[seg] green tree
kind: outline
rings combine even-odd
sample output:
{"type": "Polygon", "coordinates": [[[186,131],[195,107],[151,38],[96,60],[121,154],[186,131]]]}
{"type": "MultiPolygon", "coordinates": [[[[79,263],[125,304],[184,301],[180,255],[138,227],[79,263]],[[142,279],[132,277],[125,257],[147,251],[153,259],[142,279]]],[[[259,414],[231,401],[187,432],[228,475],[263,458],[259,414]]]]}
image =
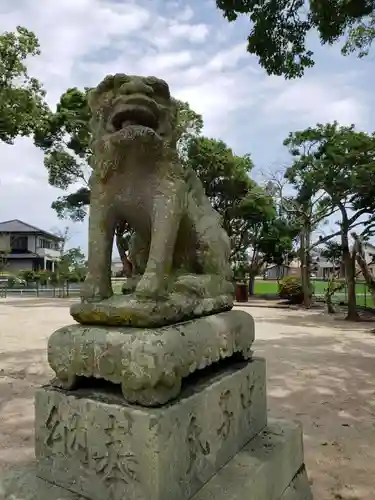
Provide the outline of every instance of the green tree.
{"type": "Polygon", "coordinates": [[[75,247],[64,251],[59,263],[59,273],[67,279],[70,280],[75,279],[73,280],[79,281],[83,280],[86,274],[86,257],[81,248],[79,247],[75,247]]]}
{"type": "Polygon", "coordinates": [[[239,15],[247,15],[252,23],[252,27],[248,39],[248,52],[257,56],[261,65],[269,74],[283,75],[287,78],[301,77],[305,69],[314,66],[313,51],[306,46],[309,33],[314,30],[318,32],[321,44],[327,44],[331,45],[347,34],[348,39],[342,50],[343,54],[358,51],[360,56],[367,53],[374,37],[374,22],[375,4],[374,0],[308,0],[265,0],[261,2],[257,0],[216,0],[216,4],[228,21],[235,21],[239,15]]]}
{"type": "Polygon", "coordinates": [[[237,270],[250,275],[250,291],[252,291],[253,280],[265,263],[273,261],[280,263],[287,253],[291,251],[293,236],[288,225],[278,217],[273,197],[267,190],[256,184],[250,177],[253,164],[250,155],[238,156],[222,141],[203,137],[196,137],[189,145],[187,158],[187,165],[195,171],[205,187],[205,191],[213,206],[221,216],[223,225],[231,240],[231,260],[237,270]]]}
{"type": "Polygon", "coordinates": [[[342,51],[344,55],[353,54],[351,53],[357,52],[359,58],[363,58],[369,54],[372,44],[375,38],[375,12],[372,12],[369,16],[363,19],[359,19],[353,26],[350,30],[347,40],[344,46],[342,51]]]}
{"type": "Polygon", "coordinates": [[[293,178],[293,187],[295,192],[286,196],[285,191],[288,186],[288,182],[285,178],[285,171],[280,179],[280,175],[274,174],[269,184],[276,199],[279,209],[279,214],[282,215],[289,227],[293,230],[296,237],[297,249],[297,253],[300,263],[301,279],[301,283],[303,294],[303,305],[307,308],[311,307],[312,301],[312,288],[311,280],[312,262],[311,253],[313,249],[331,238],[331,236],[319,236],[319,238],[314,237],[314,234],[326,223],[327,219],[334,211],[327,201],[325,193],[316,194],[309,188],[305,187],[304,179],[299,177],[293,178]]]}
{"type": "Polygon", "coordinates": [[[8,258],[9,250],[6,250],[0,249],[0,274],[1,274],[5,271],[8,264],[8,258]]]}
{"type": "MultiPolygon", "coordinates": [[[[92,153],[90,145],[91,139],[91,132],[89,126],[91,115],[87,100],[89,88],[82,90],[75,88],[70,88],[62,95],[56,109],[36,132],[34,138],[36,146],[42,149],[44,153],[44,163],[48,173],[48,182],[53,186],[68,192],[75,185],[81,185],[78,189],[64,196],[60,197],[51,204],[60,219],[68,218],[74,221],[81,221],[85,218],[90,199],[89,180],[91,172],[90,161],[92,153]]],[[[177,101],[179,114],[178,127],[178,149],[182,159],[186,156],[186,150],[192,137],[200,133],[203,126],[202,117],[191,109],[188,103],[177,101]]],[[[130,265],[126,255],[128,249],[129,239],[131,229],[125,222],[116,229],[116,245],[123,264],[125,274],[129,273],[130,265]]]]}
{"type": "Polygon", "coordinates": [[[343,254],[342,248],[341,244],[337,241],[327,241],[319,254],[328,261],[332,266],[332,270],[328,276],[328,280],[327,287],[325,291],[325,299],[328,313],[332,315],[335,311],[332,300],[334,294],[343,289],[346,285],[346,283],[342,281],[337,282],[337,279],[340,277],[341,273],[343,254]]]}
{"type": "Polygon", "coordinates": [[[36,56],[40,54],[38,38],[30,31],[20,26],[13,32],[5,32],[0,35],[0,140],[11,145],[17,136],[30,136],[36,128],[38,128],[48,112],[48,108],[44,100],[45,93],[38,80],[28,75],[25,63],[26,58],[36,56]]]}
{"type": "Polygon", "coordinates": [[[371,231],[374,227],[374,216],[369,206],[358,207],[361,199],[358,194],[358,189],[362,187],[363,179],[369,171],[375,170],[375,136],[356,131],[353,125],[343,127],[335,123],[325,125],[319,124],[314,128],[309,128],[303,131],[291,133],[284,143],[289,149],[294,159],[292,166],[287,169],[286,176],[293,185],[314,195],[322,194],[325,205],[340,215],[339,230],[331,234],[329,238],[339,236],[343,254],[343,260],[348,290],[348,319],[357,320],[355,282],[355,254],[350,250],[349,241],[349,233],[355,226],[365,225],[364,233],[371,231]]]}

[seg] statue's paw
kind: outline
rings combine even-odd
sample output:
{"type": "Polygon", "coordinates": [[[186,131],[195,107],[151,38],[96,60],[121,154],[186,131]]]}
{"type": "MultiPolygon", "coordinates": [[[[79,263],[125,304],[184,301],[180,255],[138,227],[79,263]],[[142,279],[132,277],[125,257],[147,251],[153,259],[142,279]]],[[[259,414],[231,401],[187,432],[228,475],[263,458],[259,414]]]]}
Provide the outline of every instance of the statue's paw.
{"type": "Polygon", "coordinates": [[[80,294],[82,301],[86,301],[88,302],[92,301],[105,299],[111,297],[113,294],[112,286],[110,281],[107,283],[102,283],[97,279],[92,278],[88,275],[81,287],[80,294]]]}
{"type": "Polygon", "coordinates": [[[89,302],[100,298],[99,287],[95,280],[89,278],[84,281],[84,282],[81,287],[80,292],[81,300],[89,302]]]}
{"type": "Polygon", "coordinates": [[[160,279],[155,273],[145,273],[137,285],[135,290],[135,294],[140,297],[153,298],[159,296],[165,295],[164,280],[160,279]]]}

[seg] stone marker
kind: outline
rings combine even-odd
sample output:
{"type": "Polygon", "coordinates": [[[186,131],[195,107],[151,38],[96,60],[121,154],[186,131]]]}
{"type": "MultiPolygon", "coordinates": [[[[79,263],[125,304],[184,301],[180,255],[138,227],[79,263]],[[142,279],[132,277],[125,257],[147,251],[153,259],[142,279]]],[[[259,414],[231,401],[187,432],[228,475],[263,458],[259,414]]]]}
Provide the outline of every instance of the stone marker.
{"type": "Polygon", "coordinates": [[[36,393],[35,447],[38,479],[34,479],[35,500],[42,500],[46,491],[76,500],[81,496],[90,500],[219,500],[226,498],[257,500],[312,500],[304,465],[301,428],[296,424],[267,422],[265,362],[252,356],[251,346],[254,340],[254,321],[248,313],[233,310],[229,238],[221,226],[219,216],[212,208],[196,175],[179,164],[176,150],[177,112],[167,84],[162,79],[120,75],[108,76],[89,96],[92,114],[93,154],[90,207],[88,273],[81,293],[82,303],[72,305],[71,314],[78,323],[61,328],[51,335],[48,345],[48,359],[57,379],[36,393]],[[122,295],[113,295],[110,268],[114,232],[126,220],[134,230],[129,255],[133,275],[124,283],[122,295]]]}

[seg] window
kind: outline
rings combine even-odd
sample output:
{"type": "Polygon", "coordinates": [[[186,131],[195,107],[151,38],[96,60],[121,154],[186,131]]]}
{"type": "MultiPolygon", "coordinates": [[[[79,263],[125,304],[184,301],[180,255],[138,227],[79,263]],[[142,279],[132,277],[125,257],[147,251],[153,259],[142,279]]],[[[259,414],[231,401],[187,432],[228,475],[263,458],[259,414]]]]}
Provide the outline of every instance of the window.
{"type": "Polygon", "coordinates": [[[45,239],[40,238],[42,239],[40,239],[40,244],[41,248],[49,249],[52,248],[52,245],[50,241],[45,239]]]}
{"type": "Polygon", "coordinates": [[[42,248],[46,249],[59,250],[59,243],[54,241],[45,239],[43,238],[39,238],[39,247],[42,248]]]}
{"type": "Polygon", "coordinates": [[[10,243],[11,249],[12,251],[16,250],[21,251],[27,251],[28,249],[28,238],[27,236],[23,236],[11,235],[10,243]]]}

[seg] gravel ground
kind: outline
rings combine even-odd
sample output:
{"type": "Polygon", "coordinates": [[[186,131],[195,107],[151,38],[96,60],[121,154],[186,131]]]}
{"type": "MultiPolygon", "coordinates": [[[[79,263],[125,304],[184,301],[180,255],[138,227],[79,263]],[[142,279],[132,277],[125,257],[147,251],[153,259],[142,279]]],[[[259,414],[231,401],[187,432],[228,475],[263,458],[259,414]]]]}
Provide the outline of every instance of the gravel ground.
{"type": "MultiPolygon", "coordinates": [[[[241,306],[256,319],[256,337],[255,352],[267,358],[269,408],[272,416],[302,420],[304,431],[306,464],[316,500],[375,500],[375,337],[370,330],[375,328],[373,323],[352,324],[330,318],[320,312],[312,312],[241,306]]],[[[33,461],[33,397],[35,388],[48,381],[52,374],[46,361],[46,341],[52,331],[72,321],[68,312],[69,301],[62,299],[9,299],[0,299],[0,472],[5,475],[14,468],[29,467],[33,461]]]]}

